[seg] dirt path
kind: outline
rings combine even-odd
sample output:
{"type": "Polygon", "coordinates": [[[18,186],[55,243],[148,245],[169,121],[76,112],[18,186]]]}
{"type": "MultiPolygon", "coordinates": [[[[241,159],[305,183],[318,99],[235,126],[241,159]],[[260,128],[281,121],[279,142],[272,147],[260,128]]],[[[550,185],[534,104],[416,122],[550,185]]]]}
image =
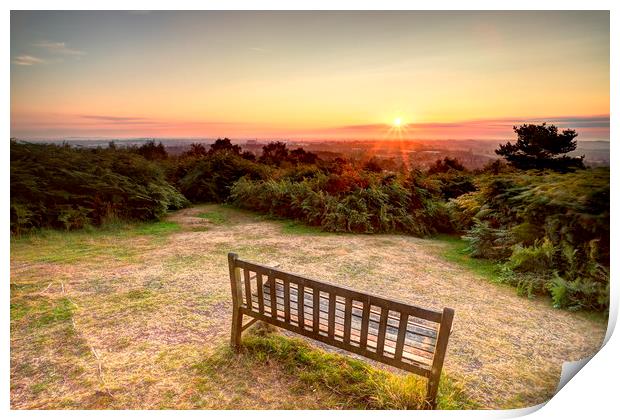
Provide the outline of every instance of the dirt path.
{"type": "MultiPolygon", "coordinates": [[[[456,317],[445,368],[452,375],[464,381],[469,395],[488,408],[529,406],[547,400],[557,386],[562,362],[591,356],[601,345],[606,325],[580,315],[554,309],[545,301],[520,298],[512,288],[495,285],[459,266],[449,263],[441,257],[443,242],[396,235],[339,235],[314,232],[218,206],[200,206],[177,212],[167,220],[178,223],[182,230],[147,242],[141,237],[115,238],[115,246],[121,247],[123,258],[106,254],[95,262],[90,258],[69,263],[37,260],[33,255],[54,251],[52,245],[42,243],[38,253],[21,246],[12,251],[12,283],[52,285],[42,293],[58,299],[63,290],[77,306],[73,313],[74,330],[85,349],[94,348],[98,357],[79,355],[85,373],[77,379],[62,382],[68,389],[57,391],[48,388],[33,397],[32,388],[37,377],[23,378],[22,368],[31,349],[23,343],[25,332],[12,326],[12,407],[54,407],[55,393],[75,393],[74,403],[83,405],[96,389],[94,406],[137,408],[178,407],[282,407],[282,399],[269,400],[269,389],[252,400],[252,383],[258,376],[228,378],[216,371],[211,383],[198,382],[188,365],[194,365],[229,341],[230,301],[226,254],[233,250],[243,258],[262,263],[278,261],[282,269],[436,309],[446,306],[456,309],[456,317]],[[235,380],[235,392],[222,393],[221,388],[235,380]],[[101,375],[91,368],[101,363],[101,375]]],[[[288,408],[329,407],[325,395],[308,396],[280,378],[273,369],[263,373],[262,380],[272,384],[272,391],[294,393],[297,402],[288,408]]]]}

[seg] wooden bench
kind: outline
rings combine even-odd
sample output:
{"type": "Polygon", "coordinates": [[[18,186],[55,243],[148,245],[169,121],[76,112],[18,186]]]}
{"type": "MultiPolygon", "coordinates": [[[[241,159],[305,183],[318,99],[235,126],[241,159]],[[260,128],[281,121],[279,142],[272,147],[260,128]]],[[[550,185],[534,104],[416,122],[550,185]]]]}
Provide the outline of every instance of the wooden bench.
{"type": "Polygon", "coordinates": [[[229,253],[228,258],[233,305],[231,344],[235,349],[239,349],[242,331],[259,320],[345,350],[428,378],[426,400],[429,408],[435,408],[437,391],[454,314],[452,309],[446,308],[439,312],[415,306],[288,273],[269,267],[241,260],[233,253],[229,253]],[[243,325],[243,315],[251,317],[250,321],[243,325]]]}

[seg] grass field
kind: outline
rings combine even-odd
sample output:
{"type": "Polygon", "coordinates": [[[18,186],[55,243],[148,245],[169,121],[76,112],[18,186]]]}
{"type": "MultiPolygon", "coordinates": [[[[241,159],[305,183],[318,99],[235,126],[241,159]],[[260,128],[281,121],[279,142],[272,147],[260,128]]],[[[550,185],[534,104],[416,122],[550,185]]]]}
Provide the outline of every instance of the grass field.
{"type": "Polygon", "coordinates": [[[279,334],[251,334],[245,339],[246,349],[238,356],[228,350],[231,305],[226,254],[232,250],[245,259],[263,263],[277,262],[285,270],[436,309],[449,306],[457,311],[447,355],[440,408],[517,408],[544,402],[554,393],[563,361],[591,356],[600,346],[607,327],[604,320],[552,308],[547,300],[518,297],[514,289],[494,282],[494,268],[462,255],[459,241],[445,238],[428,240],[398,235],[362,235],[328,234],[289,222],[275,221],[222,206],[206,205],[178,211],[162,222],[136,225],[118,225],[76,232],[46,231],[33,236],[11,239],[11,407],[17,408],[413,408],[421,385],[415,378],[374,362],[362,363],[330,350],[279,334]]]}

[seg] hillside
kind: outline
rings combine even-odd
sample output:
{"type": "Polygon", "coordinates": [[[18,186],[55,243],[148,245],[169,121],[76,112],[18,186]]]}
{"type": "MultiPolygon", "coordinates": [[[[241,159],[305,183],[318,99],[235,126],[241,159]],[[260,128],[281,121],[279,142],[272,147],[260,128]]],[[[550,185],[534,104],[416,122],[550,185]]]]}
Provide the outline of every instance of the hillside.
{"type": "MultiPolygon", "coordinates": [[[[607,327],[600,317],[554,309],[546,299],[529,299],[517,296],[513,288],[491,283],[482,272],[454,262],[452,241],[388,234],[369,235],[332,234],[212,204],[177,211],[161,222],[68,232],[52,231],[11,240],[11,408],[352,408],[334,393],[301,382],[275,360],[265,364],[241,358],[220,359],[230,338],[230,287],[225,255],[232,250],[243,258],[263,263],[276,262],[285,270],[433,308],[448,306],[456,310],[455,323],[443,372],[461,384],[468,398],[485,408],[513,408],[533,405],[547,400],[555,390],[563,361],[580,359],[594,354],[600,346],[607,327]]],[[[375,366],[402,375],[399,371],[380,365],[375,366]]]]}

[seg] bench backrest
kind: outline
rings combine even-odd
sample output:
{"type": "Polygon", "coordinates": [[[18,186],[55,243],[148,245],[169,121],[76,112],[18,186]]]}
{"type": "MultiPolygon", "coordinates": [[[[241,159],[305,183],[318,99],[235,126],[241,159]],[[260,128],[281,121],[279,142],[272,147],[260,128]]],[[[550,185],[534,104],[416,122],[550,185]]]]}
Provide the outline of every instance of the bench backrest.
{"type": "Polygon", "coordinates": [[[240,313],[342,349],[429,378],[427,393],[430,405],[434,406],[437,389],[451,328],[454,310],[446,308],[441,312],[431,310],[293,274],[238,259],[237,254],[229,254],[229,264],[234,306],[240,313]]]}

